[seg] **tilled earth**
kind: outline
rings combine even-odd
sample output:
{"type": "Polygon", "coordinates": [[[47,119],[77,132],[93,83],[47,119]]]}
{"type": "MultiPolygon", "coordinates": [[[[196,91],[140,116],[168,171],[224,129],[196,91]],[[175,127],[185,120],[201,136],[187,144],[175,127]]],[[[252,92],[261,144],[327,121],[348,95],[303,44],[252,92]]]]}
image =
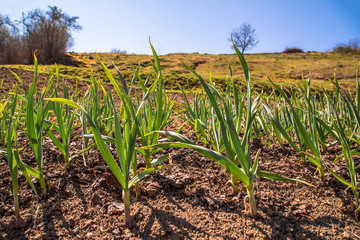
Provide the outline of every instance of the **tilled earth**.
{"type": "MultiPolygon", "coordinates": [[[[313,184],[313,187],[297,183],[274,181],[257,178],[254,186],[259,216],[257,220],[252,219],[248,212],[245,187],[240,188],[240,194],[233,194],[231,187],[227,182],[230,178],[220,165],[191,150],[181,149],[162,150],[159,154],[170,153],[172,164],[166,161],[167,168],[157,171],[140,182],[142,195],[137,199],[132,191],[131,201],[132,229],[126,229],[123,225],[124,219],[121,188],[109,170],[97,168],[106,164],[98,150],[94,149],[87,153],[85,161],[82,156],[72,160],[70,169],[63,169],[63,157],[49,139],[44,139],[44,171],[46,178],[48,194],[44,197],[41,193],[38,182],[34,179],[40,198],[39,204],[30,187],[20,173],[20,198],[21,219],[15,218],[11,188],[11,180],[6,160],[0,157],[0,239],[251,239],[360,239],[360,223],[355,219],[352,192],[327,173],[322,183],[313,165],[301,162],[299,156],[287,145],[281,146],[277,144],[269,145],[264,144],[258,139],[253,139],[251,148],[253,155],[261,148],[259,169],[303,180],[313,184]]],[[[322,158],[338,173],[348,179],[345,163],[340,161],[335,165],[330,162],[341,152],[341,146],[332,146],[322,158]]],[[[31,165],[34,161],[34,157],[28,147],[28,143],[24,136],[19,135],[19,145],[25,149],[21,153],[22,160],[31,165]]],[[[81,137],[73,141],[71,148],[72,155],[81,150],[81,137]]],[[[186,127],[182,133],[195,141],[195,137],[186,127]]],[[[169,128],[175,129],[182,123],[177,118],[169,128]]],[[[79,130],[74,130],[74,138],[79,134],[79,130]]],[[[359,159],[355,157],[356,166],[359,166],[359,159]]],[[[5,86],[10,87],[11,83],[4,82],[5,86]]]]}

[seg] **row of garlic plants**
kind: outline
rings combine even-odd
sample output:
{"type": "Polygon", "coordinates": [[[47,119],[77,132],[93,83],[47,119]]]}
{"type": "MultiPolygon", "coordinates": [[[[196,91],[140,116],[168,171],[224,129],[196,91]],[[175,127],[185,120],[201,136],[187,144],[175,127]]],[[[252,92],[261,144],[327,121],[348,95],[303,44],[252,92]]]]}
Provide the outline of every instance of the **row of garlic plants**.
{"type": "MultiPolygon", "coordinates": [[[[360,145],[360,86],[358,77],[360,65],[358,65],[356,75],[356,94],[343,90],[334,75],[334,91],[329,91],[322,89],[313,92],[311,88],[311,78],[303,79],[301,85],[287,89],[282,88],[269,79],[273,86],[274,91],[269,95],[255,93],[251,94],[250,78],[247,72],[247,64],[243,64],[247,87],[247,100],[245,95],[239,101],[239,94],[233,81],[228,86],[222,97],[214,87],[206,83],[198,76],[206,92],[205,95],[194,95],[192,104],[190,104],[183,91],[185,113],[180,117],[191,125],[195,132],[198,139],[215,151],[227,155],[225,133],[221,131],[221,125],[225,118],[226,124],[223,128],[231,127],[238,136],[242,135],[242,147],[245,142],[249,142],[249,137],[256,137],[268,144],[279,143],[282,147],[286,141],[299,156],[301,162],[309,162],[316,167],[321,181],[325,181],[325,172],[328,172],[353,192],[355,202],[354,209],[355,216],[359,218],[359,197],[355,162],[353,156],[360,155],[360,148],[352,148],[352,143],[360,145]],[[334,163],[343,159],[347,167],[348,173],[346,177],[338,175],[328,163],[324,162],[323,157],[327,152],[327,148],[340,143],[343,152],[334,158],[334,163]],[[223,103],[223,113],[217,115],[216,108],[223,103]],[[208,106],[209,111],[203,111],[202,106],[208,106]],[[219,101],[212,100],[213,96],[218,96],[219,101]],[[206,88],[213,89],[209,92],[206,88]]],[[[237,177],[231,181],[235,192],[237,188],[237,179],[243,178],[237,177]]],[[[250,165],[244,165],[239,160],[242,172],[247,173],[246,169],[250,165]]],[[[245,180],[244,182],[249,192],[249,183],[245,180]]],[[[257,164],[257,154],[252,164],[257,164]]],[[[272,176],[272,179],[280,179],[280,176],[272,176]]],[[[252,199],[251,193],[249,193],[250,207],[252,199]]],[[[239,54],[240,63],[245,62],[239,54]]],[[[236,157],[243,153],[236,153],[236,157]]],[[[260,176],[265,177],[261,171],[260,176]]],[[[247,148],[243,148],[245,154],[247,148]]],[[[256,211],[252,211],[254,217],[256,211]]],[[[254,205],[251,209],[256,209],[254,205]]]]}
{"type": "Polygon", "coordinates": [[[63,155],[65,168],[71,168],[71,161],[82,155],[86,166],[86,155],[88,151],[96,146],[103,156],[107,164],[123,188],[123,198],[125,206],[125,226],[130,227],[130,188],[136,185],[136,194],[140,195],[139,181],[156,170],[163,168],[163,162],[167,160],[167,155],[152,160],[152,156],[161,149],[141,148],[157,143],[160,136],[160,134],[153,131],[164,129],[172,120],[171,115],[174,104],[168,97],[163,88],[163,82],[158,58],[154,50],[155,62],[154,68],[158,77],[150,84],[150,75],[145,81],[139,77],[139,66],[136,70],[129,88],[120,71],[117,72],[121,81],[116,81],[105,65],[99,60],[113,89],[120,106],[115,106],[113,92],[108,90],[107,85],[91,76],[91,81],[87,91],[81,96],[76,84],[75,89],[70,89],[65,81],[60,81],[57,69],[51,76],[46,86],[42,90],[37,90],[38,72],[38,62],[34,55],[34,79],[28,90],[19,76],[14,73],[21,87],[14,86],[8,93],[2,93],[0,110],[2,114],[0,119],[1,129],[1,155],[7,159],[12,181],[12,186],[16,217],[20,216],[18,193],[18,171],[22,172],[39,200],[39,196],[31,177],[32,176],[39,180],[42,195],[46,195],[46,183],[43,170],[44,159],[43,154],[43,145],[45,137],[48,137],[63,155]],[[19,151],[23,150],[18,147],[18,135],[25,136],[34,155],[35,159],[35,164],[28,164],[21,159],[19,151]],[[70,145],[74,138],[71,131],[80,127],[82,131],[83,145],[83,150],[73,156],[70,156],[70,145]],[[136,153],[143,155],[146,167],[142,169],[137,169],[138,161],[136,153]],[[116,145],[118,160],[114,158],[109,147],[110,143],[116,145]],[[139,94],[133,86],[137,80],[140,84],[143,92],[139,94]],[[141,145],[135,143],[139,138],[141,145]]]}
{"type": "MultiPolygon", "coordinates": [[[[281,101],[286,101],[281,106],[282,109],[276,107],[272,110],[267,106],[263,105],[270,118],[270,122],[273,126],[274,131],[278,131],[278,136],[282,136],[288,141],[293,148],[301,157],[301,161],[308,161],[316,166],[320,178],[323,182],[325,178],[324,172],[327,170],[338,180],[352,190],[355,201],[355,206],[354,213],[357,218],[359,215],[359,196],[357,184],[356,167],[353,155],[359,155],[358,149],[351,149],[351,145],[355,143],[359,144],[360,111],[359,104],[360,88],[357,76],[355,97],[340,87],[335,75],[333,83],[335,88],[333,92],[322,90],[320,94],[312,94],[310,88],[311,78],[309,77],[307,81],[303,81],[303,86],[296,88],[294,92],[287,93],[273,82],[274,87],[281,97],[281,101]],[[348,180],[333,171],[330,164],[325,163],[322,156],[327,152],[328,147],[335,144],[340,144],[342,148],[342,153],[333,160],[335,164],[340,158],[346,163],[348,174],[348,180]],[[279,116],[280,111],[282,118],[277,117],[275,113],[279,116]]],[[[358,77],[359,65],[356,72],[358,77]]],[[[281,142],[280,137],[277,139],[281,142]]]]}
{"type": "Polygon", "coordinates": [[[185,67],[199,78],[202,89],[202,94],[194,94],[192,105],[183,91],[184,103],[175,103],[169,98],[163,87],[163,82],[159,58],[150,42],[153,53],[156,79],[142,79],[139,75],[140,67],[136,68],[129,87],[120,71],[116,68],[119,77],[115,78],[100,60],[102,67],[113,90],[108,90],[109,86],[91,76],[91,80],[87,91],[81,95],[76,83],[75,89],[70,89],[65,82],[60,80],[57,70],[51,76],[47,85],[39,92],[36,87],[38,77],[36,56],[34,79],[28,90],[19,77],[15,74],[21,87],[14,86],[8,93],[2,93],[0,109],[0,142],[3,147],[0,153],[7,158],[12,180],[15,210],[19,217],[18,186],[18,171],[22,172],[38,199],[38,194],[30,176],[39,179],[42,194],[46,195],[46,184],[43,171],[43,139],[47,135],[63,155],[66,169],[71,167],[71,162],[82,155],[85,165],[87,150],[97,147],[109,167],[122,186],[125,211],[125,226],[130,228],[130,188],[134,185],[136,196],[140,195],[139,181],[153,172],[163,168],[168,155],[153,159],[153,155],[165,148],[191,148],[220,164],[230,175],[229,181],[235,193],[239,191],[240,181],[246,186],[251,216],[257,217],[256,202],[253,185],[256,177],[286,181],[294,181],[310,185],[302,180],[288,178],[258,169],[260,150],[252,157],[250,150],[250,139],[256,137],[271,143],[279,142],[281,146],[286,140],[299,155],[302,161],[308,161],[317,167],[320,178],[324,181],[324,172],[328,171],[337,179],[353,191],[355,202],[355,215],[359,215],[359,204],[355,164],[352,155],[358,155],[360,150],[351,148],[352,142],[359,143],[360,113],[359,101],[360,93],[358,78],[355,100],[352,95],[342,89],[335,78],[334,82],[335,92],[322,91],[318,94],[312,94],[310,87],[310,78],[298,87],[286,91],[274,83],[274,92],[269,95],[252,92],[250,74],[244,57],[234,46],[245,75],[246,94],[241,93],[232,76],[232,71],[229,65],[230,81],[225,92],[220,92],[212,82],[208,83],[184,62],[185,67]],[[337,174],[322,160],[322,154],[326,152],[328,146],[336,143],[342,145],[343,151],[335,160],[344,159],[348,169],[350,181],[337,174]],[[173,120],[174,104],[180,105],[181,109],[176,115],[190,125],[202,144],[196,144],[185,136],[179,134],[181,127],[178,132],[165,131],[166,126],[173,120]],[[23,162],[20,156],[17,138],[20,133],[27,137],[30,147],[34,154],[36,163],[31,166],[23,162]],[[77,155],[69,156],[70,144],[73,139],[71,133],[77,126],[82,128],[83,148],[77,155]],[[110,143],[116,146],[117,160],[112,154],[109,147],[110,143]],[[145,168],[138,169],[139,154],[145,162],[145,168]],[[160,135],[167,135],[167,141],[161,140],[160,135]],[[140,91],[135,90],[134,85],[140,85],[140,91]]]}

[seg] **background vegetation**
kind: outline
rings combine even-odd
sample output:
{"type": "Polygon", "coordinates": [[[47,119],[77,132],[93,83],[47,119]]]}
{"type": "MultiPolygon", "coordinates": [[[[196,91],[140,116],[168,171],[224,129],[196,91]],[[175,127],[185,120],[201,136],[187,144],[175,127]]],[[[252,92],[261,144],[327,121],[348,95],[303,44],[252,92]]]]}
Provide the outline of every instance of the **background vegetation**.
{"type": "Polygon", "coordinates": [[[20,19],[12,21],[6,16],[0,15],[0,63],[22,63],[26,64],[33,63],[33,54],[36,51],[40,63],[45,63],[64,62],[66,59],[66,52],[72,45],[71,31],[76,30],[80,30],[81,26],[77,23],[78,17],[71,17],[56,6],[49,6],[47,11],[43,11],[39,9],[32,10],[27,13],[23,13],[20,19]]]}

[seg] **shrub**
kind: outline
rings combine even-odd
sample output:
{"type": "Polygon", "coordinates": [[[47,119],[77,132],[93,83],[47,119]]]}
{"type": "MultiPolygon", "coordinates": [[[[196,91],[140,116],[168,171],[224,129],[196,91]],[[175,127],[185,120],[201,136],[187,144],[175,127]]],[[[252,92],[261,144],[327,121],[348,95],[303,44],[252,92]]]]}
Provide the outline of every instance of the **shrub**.
{"type": "Polygon", "coordinates": [[[53,7],[49,6],[49,10],[45,12],[39,9],[32,10],[27,13],[23,13],[21,18],[16,21],[12,21],[6,16],[2,16],[0,13],[0,64],[6,64],[13,63],[28,64],[34,62],[33,55],[36,50],[37,52],[38,60],[42,63],[50,63],[59,62],[63,63],[66,59],[66,51],[71,47],[73,43],[71,35],[71,31],[76,30],[80,30],[83,28],[77,23],[78,17],[71,17],[55,6],[53,7]]]}
{"type": "Polygon", "coordinates": [[[358,39],[354,39],[350,40],[346,43],[342,43],[337,45],[333,50],[333,52],[338,53],[344,53],[349,54],[353,53],[360,54],[360,40],[358,39]]]}
{"type": "Polygon", "coordinates": [[[112,48],[110,52],[112,53],[121,54],[127,54],[127,51],[126,50],[116,49],[118,48],[113,48],[113,50],[112,48]]]}
{"type": "Polygon", "coordinates": [[[33,53],[36,49],[39,61],[43,63],[49,63],[60,62],[62,61],[67,49],[73,45],[71,34],[71,30],[80,30],[83,28],[77,23],[78,17],[71,17],[55,6],[53,7],[49,6],[49,10],[45,12],[38,9],[34,10],[22,15],[22,22],[24,30],[22,37],[25,44],[28,56],[28,61],[33,62],[33,53]]]}
{"type": "Polygon", "coordinates": [[[287,48],[282,52],[285,53],[302,53],[304,52],[303,49],[295,47],[291,47],[293,48],[287,48]]]}

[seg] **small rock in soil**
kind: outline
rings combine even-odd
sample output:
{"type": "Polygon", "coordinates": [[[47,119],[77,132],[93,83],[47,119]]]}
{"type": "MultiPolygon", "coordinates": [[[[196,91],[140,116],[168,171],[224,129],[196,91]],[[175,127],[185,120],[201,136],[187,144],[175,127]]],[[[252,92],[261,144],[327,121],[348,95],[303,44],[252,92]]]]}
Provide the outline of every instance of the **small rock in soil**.
{"type": "Polygon", "coordinates": [[[0,206],[0,215],[3,215],[5,212],[5,207],[4,206],[0,206]]]}
{"type": "Polygon", "coordinates": [[[267,208],[267,212],[269,216],[272,216],[274,213],[274,211],[269,208],[268,210],[267,208]]]}
{"type": "Polygon", "coordinates": [[[36,240],[41,240],[42,239],[40,234],[38,234],[34,236],[33,239],[36,240]]]}
{"type": "Polygon", "coordinates": [[[147,195],[151,197],[158,195],[160,191],[161,187],[160,185],[156,183],[154,183],[150,184],[148,187],[147,185],[146,191],[147,195]]]}
{"type": "Polygon", "coordinates": [[[11,208],[5,208],[5,216],[11,216],[15,214],[14,210],[11,208]]]}
{"type": "Polygon", "coordinates": [[[37,226],[39,228],[43,227],[44,226],[44,222],[40,222],[37,226]]]}
{"type": "Polygon", "coordinates": [[[296,216],[298,216],[303,214],[307,211],[300,209],[292,211],[292,214],[296,216]]]}
{"type": "MultiPolygon", "coordinates": [[[[8,195],[8,192],[10,192],[6,189],[0,189],[0,193],[3,195],[8,195]]],[[[5,184],[4,183],[4,185],[5,185],[5,184]]]]}
{"type": "Polygon", "coordinates": [[[272,238],[279,236],[280,234],[280,232],[278,231],[273,231],[271,237],[274,237],[272,238]]]}
{"type": "Polygon", "coordinates": [[[167,236],[166,235],[166,232],[162,230],[160,232],[160,236],[163,237],[167,236]]]}
{"type": "Polygon", "coordinates": [[[110,215],[119,215],[123,213],[124,212],[124,208],[123,204],[113,203],[115,202],[111,203],[108,207],[107,210],[110,215]]]}
{"type": "Polygon", "coordinates": [[[34,237],[35,240],[41,240],[46,239],[47,236],[46,233],[41,233],[43,234],[39,234],[34,237]]]}
{"type": "Polygon", "coordinates": [[[215,206],[215,202],[209,197],[205,197],[204,199],[205,199],[209,206],[215,206]]]}
{"type": "Polygon", "coordinates": [[[154,188],[150,188],[146,189],[146,191],[147,195],[151,197],[155,196],[159,194],[159,190],[154,188]]]}
{"type": "Polygon", "coordinates": [[[86,220],[84,224],[84,227],[87,227],[92,224],[92,220],[86,220]]]}
{"type": "Polygon", "coordinates": [[[351,236],[352,235],[348,233],[350,232],[344,231],[343,235],[343,239],[352,239],[351,236]]]}
{"type": "Polygon", "coordinates": [[[50,204],[48,203],[43,203],[42,206],[43,209],[49,208],[50,206],[50,204]]]}
{"type": "Polygon", "coordinates": [[[183,182],[179,180],[177,180],[174,184],[174,185],[177,189],[181,189],[184,188],[184,184],[185,186],[184,182],[183,182]]]}
{"type": "Polygon", "coordinates": [[[102,199],[101,198],[98,194],[94,194],[91,200],[91,202],[93,205],[97,205],[101,203],[102,199]]]}
{"type": "Polygon", "coordinates": [[[281,230],[281,225],[276,223],[274,224],[274,228],[279,230],[280,228],[281,230]]]}
{"type": "Polygon", "coordinates": [[[47,226],[48,230],[50,230],[50,231],[54,229],[54,225],[52,223],[48,223],[47,226]]]}
{"type": "Polygon", "coordinates": [[[75,225],[75,221],[72,217],[69,221],[69,226],[73,228],[75,225]]]}
{"type": "MultiPolygon", "coordinates": [[[[24,228],[32,219],[32,215],[30,214],[22,216],[18,219],[13,219],[9,221],[8,225],[9,229],[17,229],[24,228]]],[[[15,217],[16,216],[12,217],[15,218],[15,217]]]]}
{"type": "Polygon", "coordinates": [[[89,232],[84,236],[89,239],[94,237],[94,232],[89,232]]]}
{"type": "Polygon", "coordinates": [[[200,203],[200,199],[198,197],[194,197],[192,201],[193,206],[194,205],[198,205],[200,203]]]}
{"type": "Polygon", "coordinates": [[[297,208],[304,210],[308,208],[310,206],[307,204],[303,204],[301,205],[297,208]]]}

